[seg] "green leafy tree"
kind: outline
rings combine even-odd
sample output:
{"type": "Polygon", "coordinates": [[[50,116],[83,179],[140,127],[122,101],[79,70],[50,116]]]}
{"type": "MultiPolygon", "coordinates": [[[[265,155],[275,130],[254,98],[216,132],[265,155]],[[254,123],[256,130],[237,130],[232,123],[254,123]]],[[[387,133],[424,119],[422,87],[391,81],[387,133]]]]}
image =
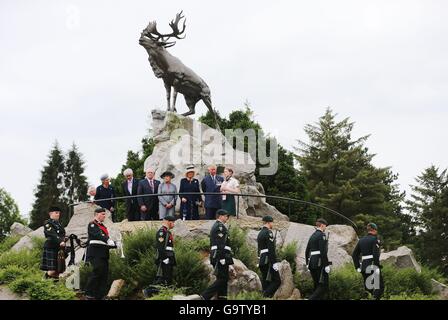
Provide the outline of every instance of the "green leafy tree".
{"type": "MultiPolygon", "coordinates": [[[[404,193],[400,193],[396,183],[397,175],[393,174],[389,168],[377,168],[372,163],[373,154],[369,153],[365,143],[369,136],[364,136],[357,139],[352,138],[353,123],[347,117],[341,121],[336,121],[336,116],[331,109],[327,109],[325,113],[316,124],[309,124],[305,126],[305,132],[308,137],[309,142],[298,141],[299,145],[296,157],[300,164],[300,170],[306,179],[308,186],[311,201],[325,206],[361,223],[360,232],[364,230],[364,224],[368,221],[381,221],[382,234],[387,246],[394,246],[402,242],[403,237],[402,222],[407,221],[408,217],[402,214],[401,203],[404,197],[404,193]]],[[[347,223],[343,219],[335,215],[326,214],[331,223],[347,223]]]]}
{"type": "MultiPolygon", "coordinates": [[[[308,195],[305,180],[294,166],[294,155],[278,144],[278,157],[277,162],[278,168],[275,174],[271,175],[261,175],[260,170],[263,166],[260,164],[258,155],[256,158],[256,167],[255,174],[257,181],[263,185],[265,194],[270,195],[288,197],[303,200],[308,200],[308,195]]],[[[254,120],[254,114],[247,102],[242,109],[233,111],[229,114],[228,118],[224,118],[217,114],[217,119],[220,126],[221,130],[232,129],[232,130],[241,129],[243,132],[252,128],[256,133],[261,132],[257,136],[256,140],[257,146],[261,144],[266,145],[270,144],[272,138],[265,134],[260,124],[254,120]]],[[[304,222],[309,218],[305,212],[307,207],[293,202],[289,203],[286,201],[267,198],[267,202],[275,206],[280,211],[285,214],[289,214],[291,220],[295,221],[304,222]]],[[[215,128],[215,122],[213,117],[209,111],[205,115],[200,117],[199,121],[211,127],[215,128]]],[[[248,152],[248,140],[245,140],[243,151],[248,152]]],[[[237,147],[236,141],[232,141],[233,147],[237,147]]],[[[271,156],[268,151],[267,156],[271,156]]]]}
{"type": "Polygon", "coordinates": [[[25,223],[23,219],[21,218],[18,207],[16,203],[9,193],[2,188],[0,188],[0,241],[2,241],[9,233],[11,225],[15,222],[25,223]]]}
{"type": "Polygon", "coordinates": [[[414,243],[417,253],[424,264],[441,269],[448,276],[448,177],[446,169],[442,171],[433,165],[423,171],[421,175],[416,178],[417,185],[411,186],[412,190],[411,199],[407,201],[408,209],[415,218],[418,230],[414,243]]]}
{"type": "Polygon", "coordinates": [[[56,205],[60,206],[67,213],[67,202],[64,196],[64,192],[65,188],[64,184],[65,162],[65,158],[57,142],[56,141],[49,155],[47,162],[41,172],[41,178],[39,183],[36,188],[34,193],[35,199],[30,216],[30,222],[29,226],[34,229],[40,227],[48,217],[48,211],[51,206],[56,205]]]}

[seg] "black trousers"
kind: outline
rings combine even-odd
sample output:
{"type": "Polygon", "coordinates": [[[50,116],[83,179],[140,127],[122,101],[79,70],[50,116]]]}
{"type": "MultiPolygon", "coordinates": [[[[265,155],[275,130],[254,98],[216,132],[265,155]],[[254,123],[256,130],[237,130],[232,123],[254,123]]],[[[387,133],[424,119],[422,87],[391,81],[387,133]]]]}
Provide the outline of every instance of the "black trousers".
{"type": "Polygon", "coordinates": [[[263,295],[266,297],[273,297],[278,288],[280,287],[281,283],[279,272],[274,270],[270,264],[267,264],[259,267],[262,274],[261,284],[262,282],[263,295]],[[268,274],[270,270],[271,280],[272,281],[266,281],[268,274]]]}
{"type": "Polygon", "coordinates": [[[204,291],[200,294],[205,300],[209,300],[217,294],[219,300],[227,300],[227,294],[229,275],[229,265],[222,265],[218,262],[216,281],[204,291]]]}
{"type": "Polygon", "coordinates": [[[161,266],[162,272],[162,276],[156,277],[155,284],[156,285],[160,285],[169,286],[172,284],[173,278],[173,265],[169,264],[164,264],[162,261],[161,266]]]}
{"type": "Polygon", "coordinates": [[[126,214],[128,221],[140,221],[140,210],[137,202],[136,204],[127,204],[126,210],[126,214]]]}
{"type": "Polygon", "coordinates": [[[155,221],[160,220],[159,216],[158,207],[156,207],[148,209],[146,212],[141,211],[140,216],[140,220],[142,221],[157,220],[155,221]]]}
{"type": "Polygon", "coordinates": [[[380,300],[384,292],[384,283],[382,273],[382,271],[380,271],[379,280],[379,289],[374,289],[376,288],[371,289],[367,288],[367,283],[370,281],[373,287],[372,279],[374,278],[372,278],[368,280],[367,278],[373,274],[371,272],[370,274],[368,273],[362,272],[362,275],[364,280],[364,284],[365,290],[371,293],[376,300],[380,300]]]}
{"type": "Polygon", "coordinates": [[[104,257],[100,258],[92,257],[87,260],[93,266],[93,270],[89,277],[86,287],[86,295],[98,299],[103,299],[107,293],[106,293],[108,281],[109,263],[108,258],[104,257]]]}
{"type": "Polygon", "coordinates": [[[328,297],[326,297],[328,293],[329,282],[329,278],[328,273],[326,273],[323,269],[325,268],[322,266],[316,269],[310,269],[310,273],[311,273],[314,285],[314,291],[310,297],[309,296],[309,300],[323,300],[328,297]]]}
{"type": "Polygon", "coordinates": [[[216,213],[219,208],[206,208],[208,207],[205,208],[206,214],[206,219],[208,220],[212,220],[216,219],[216,213]]]}

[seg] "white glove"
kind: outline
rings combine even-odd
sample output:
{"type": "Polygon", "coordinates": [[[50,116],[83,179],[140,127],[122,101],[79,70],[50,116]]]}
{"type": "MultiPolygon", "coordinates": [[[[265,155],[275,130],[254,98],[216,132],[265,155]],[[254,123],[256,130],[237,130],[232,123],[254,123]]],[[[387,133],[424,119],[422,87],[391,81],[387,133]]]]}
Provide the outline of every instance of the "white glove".
{"type": "Polygon", "coordinates": [[[360,273],[361,273],[361,268],[357,268],[357,272],[360,273]]]}
{"type": "Polygon", "coordinates": [[[279,263],[274,263],[272,267],[274,270],[274,271],[278,271],[279,269],[279,263]]]}
{"type": "Polygon", "coordinates": [[[330,266],[326,266],[324,269],[326,273],[330,273],[331,269],[330,266]]]}
{"type": "Polygon", "coordinates": [[[111,239],[108,239],[107,244],[109,246],[113,246],[111,247],[116,246],[115,242],[111,239]]]}
{"type": "Polygon", "coordinates": [[[221,259],[221,260],[218,261],[223,265],[225,265],[225,259],[221,259]]]}
{"type": "Polygon", "coordinates": [[[163,263],[168,264],[169,262],[169,258],[167,258],[163,260],[163,263]]]}

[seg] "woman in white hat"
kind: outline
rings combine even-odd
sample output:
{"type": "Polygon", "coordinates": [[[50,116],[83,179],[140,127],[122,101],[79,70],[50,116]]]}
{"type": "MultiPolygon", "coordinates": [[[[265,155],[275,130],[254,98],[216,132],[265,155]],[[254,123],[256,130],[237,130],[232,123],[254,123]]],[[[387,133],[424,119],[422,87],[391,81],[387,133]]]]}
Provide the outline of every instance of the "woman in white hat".
{"type": "Polygon", "coordinates": [[[196,173],[193,166],[187,167],[185,175],[186,177],[181,179],[179,193],[199,193],[197,194],[190,194],[180,195],[181,201],[180,211],[183,220],[199,220],[199,213],[198,206],[202,204],[202,199],[200,194],[200,185],[198,179],[194,178],[196,173]]]}

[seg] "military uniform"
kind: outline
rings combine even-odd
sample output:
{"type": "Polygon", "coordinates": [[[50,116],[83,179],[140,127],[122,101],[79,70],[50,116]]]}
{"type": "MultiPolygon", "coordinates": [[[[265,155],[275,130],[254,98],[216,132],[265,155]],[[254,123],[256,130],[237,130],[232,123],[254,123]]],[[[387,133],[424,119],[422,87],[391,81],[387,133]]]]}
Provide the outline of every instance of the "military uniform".
{"type": "Polygon", "coordinates": [[[272,297],[275,293],[281,284],[280,276],[278,271],[274,270],[273,265],[277,263],[276,250],[276,245],[274,236],[273,231],[266,227],[263,227],[259,233],[257,239],[258,245],[259,263],[259,267],[262,274],[262,279],[261,279],[263,291],[263,295],[267,297],[272,297]]]}
{"type": "Polygon", "coordinates": [[[62,270],[58,270],[58,253],[60,249],[60,243],[65,241],[65,237],[66,233],[65,230],[59,221],[51,219],[47,219],[44,225],[44,233],[46,240],[44,244],[44,248],[42,256],[40,269],[46,271],[64,271],[62,270]]]}
{"type": "Polygon", "coordinates": [[[217,220],[211,229],[210,236],[210,262],[215,269],[216,281],[200,295],[206,300],[210,300],[216,293],[218,295],[218,299],[223,300],[227,298],[227,288],[229,277],[229,265],[234,264],[231,250],[228,230],[224,224],[221,221],[217,220]]]}
{"type": "Polygon", "coordinates": [[[316,300],[323,299],[326,294],[328,290],[329,282],[329,274],[325,271],[325,267],[330,265],[327,255],[328,251],[328,240],[324,232],[318,229],[311,235],[306,248],[305,255],[307,266],[312,276],[314,285],[314,291],[309,300],[316,300]]]}
{"type": "Polygon", "coordinates": [[[94,220],[88,224],[88,246],[86,254],[86,261],[92,265],[93,269],[86,286],[86,296],[97,299],[101,299],[106,295],[109,266],[109,250],[112,248],[116,248],[116,244],[109,237],[109,233],[107,227],[97,220],[94,220]]]}
{"type": "MultiPolygon", "coordinates": [[[[364,285],[366,290],[372,293],[375,299],[380,299],[384,291],[384,286],[380,262],[379,260],[380,256],[380,241],[375,235],[370,234],[360,239],[357,244],[353,252],[352,256],[355,268],[360,271],[364,279],[364,285]],[[373,274],[376,269],[377,275],[379,272],[379,289],[367,289],[367,278],[373,274]]],[[[372,280],[376,279],[374,275],[371,279],[372,280]]]]}
{"type": "Polygon", "coordinates": [[[162,285],[171,285],[173,276],[173,268],[176,264],[174,249],[174,239],[172,234],[166,226],[162,226],[156,234],[157,252],[157,257],[155,262],[158,267],[158,273],[156,279],[155,284],[162,285]]]}

